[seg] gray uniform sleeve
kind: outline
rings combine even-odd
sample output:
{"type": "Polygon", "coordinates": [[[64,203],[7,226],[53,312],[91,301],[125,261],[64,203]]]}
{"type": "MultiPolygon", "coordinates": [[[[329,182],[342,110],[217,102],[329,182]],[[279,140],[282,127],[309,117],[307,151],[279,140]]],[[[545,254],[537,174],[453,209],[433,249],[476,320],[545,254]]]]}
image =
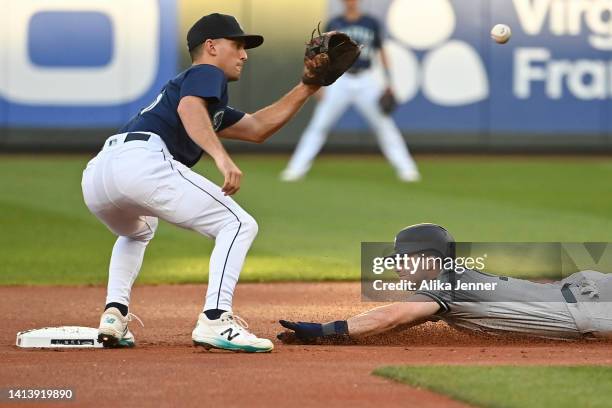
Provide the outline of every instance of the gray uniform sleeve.
{"type": "Polygon", "coordinates": [[[440,310],[434,314],[439,315],[444,314],[450,311],[450,308],[447,302],[442,295],[441,291],[418,291],[414,294],[425,296],[434,301],[440,306],[440,310]]]}
{"type": "Polygon", "coordinates": [[[436,280],[422,282],[416,294],[420,294],[428,297],[437,302],[441,308],[437,315],[449,313],[453,308],[453,303],[470,301],[475,302],[482,300],[477,293],[473,293],[469,291],[456,290],[457,281],[463,279],[465,282],[466,278],[473,282],[478,280],[480,272],[474,271],[467,271],[460,274],[453,271],[445,271],[440,274],[436,280]]]}

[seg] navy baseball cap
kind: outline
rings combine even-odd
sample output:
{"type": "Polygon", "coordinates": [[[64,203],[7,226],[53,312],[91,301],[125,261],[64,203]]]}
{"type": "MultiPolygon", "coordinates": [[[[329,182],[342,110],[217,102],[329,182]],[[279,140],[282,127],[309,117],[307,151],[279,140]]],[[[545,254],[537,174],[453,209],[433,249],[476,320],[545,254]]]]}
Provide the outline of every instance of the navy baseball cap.
{"type": "Polygon", "coordinates": [[[189,51],[191,51],[198,46],[203,43],[208,39],[217,39],[221,38],[236,39],[240,39],[244,40],[246,49],[254,48],[259,46],[265,41],[262,35],[245,34],[242,28],[234,16],[217,13],[213,13],[202,17],[192,26],[187,35],[187,43],[189,51]]]}

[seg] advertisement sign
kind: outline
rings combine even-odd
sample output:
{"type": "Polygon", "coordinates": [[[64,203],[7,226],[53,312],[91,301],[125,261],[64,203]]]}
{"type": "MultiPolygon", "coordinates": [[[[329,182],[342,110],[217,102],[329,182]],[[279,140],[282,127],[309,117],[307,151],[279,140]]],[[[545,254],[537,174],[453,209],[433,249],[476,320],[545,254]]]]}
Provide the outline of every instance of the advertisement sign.
{"type": "Polygon", "coordinates": [[[0,15],[0,40],[7,48],[0,56],[0,121],[4,127],[91,127],[118,126],[141,107],[148,104],[167,80],[177,72],[177,8],[174,0],[132,0],[128,1],[68,0],[6,0],[3,4],[4,11],[0,15]]]}
{"type": "MultiPolygon", "coordinates": [[[[385,47],[391,58],[395,92],[403,104],[394,115],[401,129],[408,131],[548,133],[552,135],[563,133],[599,134],[612,131],[612,0],[443,0],[392,0],[379,17],[386,26],[387,36],[385,47]],[[499,23],[508,24],[514,32],[510,42],[503,46],[489,39],[490,28],[499,23]]],[[[347,130],[364,127],[365,123],[353,112],[349,112],[338,127],[347,130]]]]}

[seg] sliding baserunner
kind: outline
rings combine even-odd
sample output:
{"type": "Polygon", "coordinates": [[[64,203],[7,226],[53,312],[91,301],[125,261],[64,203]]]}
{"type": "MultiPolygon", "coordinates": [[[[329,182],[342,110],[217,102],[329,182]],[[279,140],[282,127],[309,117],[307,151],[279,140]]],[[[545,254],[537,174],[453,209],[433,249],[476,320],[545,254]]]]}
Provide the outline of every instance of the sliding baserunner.
{"type": "Polygon", "coordinates": [[[308,342],[321,337],[342,335],[354,337],[378,334],[402,325],[413,326],[429,321],[441,320],[454,327],[471,331],[498,335],[515,334],[554,339],[612,338],[612,275],[594,271],[577,272],[558,282],[544,283],[487,274],[471,269],[462,268],[458,271],[456,265],[450,268],[438,260],[455,259],[455,241],[446,229],[434,224],[419,224],[404,229],[397,234],[395,241],[395,255],[406,256],[414,261],[399,263],[408,267],[397,269],[398,275],[416,289],[412,294],[406,293],[405,301],[382,306],[344,320],[320,323],[280,321],[281,325],[290,330],[279,334],[279,339],[289,342],[296,340],[308,342]]]}

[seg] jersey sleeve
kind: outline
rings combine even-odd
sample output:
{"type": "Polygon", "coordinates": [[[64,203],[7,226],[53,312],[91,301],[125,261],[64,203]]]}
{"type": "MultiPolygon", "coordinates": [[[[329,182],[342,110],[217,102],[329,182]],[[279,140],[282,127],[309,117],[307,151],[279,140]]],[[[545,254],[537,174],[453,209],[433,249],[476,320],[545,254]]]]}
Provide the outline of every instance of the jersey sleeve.
{"type": "Polygon", "coordinates": [[[437,315],[446,313],[450,311],[450,300],[443,291],[425,290],[423,291],[419,291],[415,292],[415,295],[420,295],[425,296],[436,302],[440,307],[439,311],[435,313],[437,315]]]}
{"type": "Polygon", "coordinates": [[[187,74],[180,88],[180,99],[186,96],[195,96],[200,97],[214,103],[220,101],[223,93],[226,82],[225,76],[221,70],[215,67],[208,65],[202,65],[191,70],[187,74]]]}
{"type": "Polygon", "coordinates": [[[426,296],[439,304],[440,308],[436,315],[445,314],[451,312],[453,303],[457,300],[456,297],[457,292],[453,289],[455,285],[456,275],[454,271],[443,271],[436,279],[425,282],[421,282],[419,289],[414,294],[426,296]],[[440,287],[443,285],[447,285],[450,284],[450,289],[440,287]],[[436,289],[436,283],[438,283],[438,287],[436,289]]]}
{"type": "Polygon", "coordinates": [[[220,131],[233,125],[237,122],[244,117],[245,113],[226,105],[223,118],[221,125],[217,131],[220,131]]]}

